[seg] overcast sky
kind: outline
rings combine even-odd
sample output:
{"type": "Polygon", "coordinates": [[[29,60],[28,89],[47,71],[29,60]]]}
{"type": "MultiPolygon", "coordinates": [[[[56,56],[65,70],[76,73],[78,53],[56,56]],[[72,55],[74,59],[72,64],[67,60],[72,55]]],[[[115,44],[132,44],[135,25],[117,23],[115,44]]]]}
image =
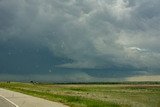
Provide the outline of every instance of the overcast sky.
{"type": "Polygon", "coordinates": [[[92,82],[99,81],[123,81],[131,77],[131,79],[138,76],[149,76],[160,75],[160,0],[0,0],[0,80],[14,80],[19,81],[23,80],[26,81],[30,80],[45,81],[67,82],[92,81],[92,82]]]}

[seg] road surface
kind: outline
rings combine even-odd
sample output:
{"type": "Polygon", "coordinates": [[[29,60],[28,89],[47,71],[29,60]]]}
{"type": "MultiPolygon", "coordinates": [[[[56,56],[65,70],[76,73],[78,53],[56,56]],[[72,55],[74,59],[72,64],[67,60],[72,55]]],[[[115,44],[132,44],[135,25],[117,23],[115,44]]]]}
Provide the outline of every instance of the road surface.
{"type": "Polygon", "coordinates": [[[0,107],[69,107],[67,106],[57,102],[54,102],[50,101],[35,97],[31,96],[16,92],[0,88],[0,107]]]}
{"type": "Polygon", "coordinates": [[[0,96],[0,107],[16,107],[16,106],[4,98],[5,97],[0,96]]]}

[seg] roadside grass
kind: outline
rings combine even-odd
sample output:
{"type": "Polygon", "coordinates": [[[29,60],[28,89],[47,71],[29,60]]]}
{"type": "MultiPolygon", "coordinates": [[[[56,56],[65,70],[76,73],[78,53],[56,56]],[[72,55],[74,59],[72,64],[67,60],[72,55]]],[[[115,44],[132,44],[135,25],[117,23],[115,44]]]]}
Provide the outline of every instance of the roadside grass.
{"type": "Polygon", "coordinates": [[[86,98],[81,97],[77,96],[60,95],[53,94],[46,91],[47,92],[42,91],[42,92],[38,90],[36,91],[34,91],[30,90],[31,89],[36,88],[34,89],[39,88],[39,87],[34,88],[36,87],[34,86],[36,85],[28,84],[15,83],[11,84],[2,83],[1,82],[0,87],[8,89],[19,92],[30,95],[42,98],[53,101],[61,102],[72,107],[120,107],[120,105],[110,102],[108,102],[97,100],[86,98]],[[28,89],[24,89],[27,87],[29,87],[29,90],[28,89]]]}
{"type": "Polygon", "coordinates": [[[13,90],[27,94],[32,95],[34,96],[43,98],[48,100],[61,102],[69,105],[72,107],[72,106],[75,107],[81,106],[94,107],[121,107],[113,103],[101,101],[90,99],[80,97],[76,96],[55,95],[50,93],[44,92],[33,91],[24,89],[16,89],[12,88],[13,90]]]}
{"type": "Polygon", "coordinates": [[[160,107],[160,85],[122,85],[110,85],[99,85],[91,84],[93,85],[87,84],[73,84],[69,85],[63,84],[40,84],[20,83],[16,83],[12,82],[10,83],[0,82],[0,87],[30,95],[43,98],[49,100],[54,101],[61,102],[72,107],[160,107]]]}

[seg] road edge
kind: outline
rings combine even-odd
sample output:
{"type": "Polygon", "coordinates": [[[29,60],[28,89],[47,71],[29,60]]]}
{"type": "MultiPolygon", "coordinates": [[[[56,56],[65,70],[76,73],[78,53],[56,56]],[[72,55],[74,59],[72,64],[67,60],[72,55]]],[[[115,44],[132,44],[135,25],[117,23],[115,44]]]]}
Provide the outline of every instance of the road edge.
{"type": "Polygon", "coordinates": [[[19,106],[5,97],[1,95],[0,96],[1,97],[3,98],[16,107],[20,107],[19,106]]]}

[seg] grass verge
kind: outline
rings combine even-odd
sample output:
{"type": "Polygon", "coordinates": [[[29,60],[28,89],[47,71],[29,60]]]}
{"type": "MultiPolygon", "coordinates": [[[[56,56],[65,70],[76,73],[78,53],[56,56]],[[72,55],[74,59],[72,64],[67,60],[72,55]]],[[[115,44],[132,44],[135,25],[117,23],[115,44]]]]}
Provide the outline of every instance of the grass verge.
{"type": "MultiPolygon", "coordinates": [[[[30,95],[37,97],[43,98],[48,100],[53,101],[61,102],[72,107],[121,107],[121,106],[113,102],[104,101],[92,99],[78,96],[62,95],[54,94],[47,91],[38,90],[34,90],[32,85],[30,84],[14,83],[9,83],[11,84],[5,83],[0,83],[0,87],[15,91],[30,95]],[[23,88],[25,87],[28,87],[28,89],[23,88]]],[[[41,87],[40,89],[42,89],[41,87]]]]}

